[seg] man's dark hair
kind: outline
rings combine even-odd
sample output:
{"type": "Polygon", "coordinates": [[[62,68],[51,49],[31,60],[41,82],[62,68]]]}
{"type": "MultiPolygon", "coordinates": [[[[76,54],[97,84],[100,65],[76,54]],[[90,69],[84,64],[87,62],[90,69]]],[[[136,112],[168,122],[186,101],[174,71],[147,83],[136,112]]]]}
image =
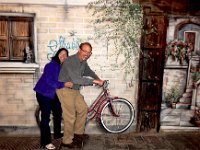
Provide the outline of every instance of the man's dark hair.
{"type": "Polygon", "coordinates": [[[66,50],[67,56],[68,58],[68,50],[65,48],[60,48],[52,58],[52,60],[53,60],[60,64],[61,63],[59,57],[57,56],[61,53],[60,52],[64,50],[65,52],[66,50]]]}
{"type": "Polygon", "coordinates": [[[92,47],[90,43],[88,42],[83,42],[85,43],[81,43],[79,47],[81,50],[83,46],[84,45],[88,45],[92,50],[92,47]]]}

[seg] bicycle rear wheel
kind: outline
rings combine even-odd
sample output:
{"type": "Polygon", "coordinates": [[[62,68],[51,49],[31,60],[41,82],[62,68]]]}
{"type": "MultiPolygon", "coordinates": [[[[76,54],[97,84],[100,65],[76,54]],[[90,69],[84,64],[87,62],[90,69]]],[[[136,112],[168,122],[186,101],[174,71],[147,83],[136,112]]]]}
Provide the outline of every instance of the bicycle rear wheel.
{"type": "MultiPolygon", "coordinates": [[[[40,127],[41,117],[41,113],[40,106],[38,105],[35,110],[35,117],[38,127],[40,127]]],[[[49,121],[50,131],[52,133],[54,133],[53,126],[53,116],[51,112],[50,117],[50,123],[49,121]]],[[[64,131],[64,123],[62,118],[61,125],[61,133],[65,132],[64,131]]]]}
{"type": "Polygon", "coordinates": [[[135,116],[135,112],[133,107],[131,103],[127,100],[123,98],[117,98],[112,100],[112,103],[106,103],[106,104],[103,108],[101,112],[101,118],[100,116],[101,123],[105,129],[109,132],[114,133],[120,133],[128,129],[131,125],[134,120],[135,116]],[[114,114],[115,112],[118,116],[115,116],[114,114]],[[112,109],[113,107],[113,111],[112,109]],[[113,112],[114,109],[114,113],[113,112]]]}

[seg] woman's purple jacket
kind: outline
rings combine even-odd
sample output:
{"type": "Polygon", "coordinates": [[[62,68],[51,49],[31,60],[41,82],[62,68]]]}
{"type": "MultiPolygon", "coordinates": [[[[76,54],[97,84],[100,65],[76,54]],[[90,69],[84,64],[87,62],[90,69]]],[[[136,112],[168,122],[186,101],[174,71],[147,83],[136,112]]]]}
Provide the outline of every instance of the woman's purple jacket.
{"type": "Polygon", "coordinates": [[[56,93],[56,89],[63,88],[64,86],[64,82],[59,82],[58,79],[59,74],[61,67],[61,65],[55,61],[53,60],[51,61],[45,65],[43,74],[42,75],[35,86],[33,90],[41,94],[42,95],[53,99],[56,93]]]}

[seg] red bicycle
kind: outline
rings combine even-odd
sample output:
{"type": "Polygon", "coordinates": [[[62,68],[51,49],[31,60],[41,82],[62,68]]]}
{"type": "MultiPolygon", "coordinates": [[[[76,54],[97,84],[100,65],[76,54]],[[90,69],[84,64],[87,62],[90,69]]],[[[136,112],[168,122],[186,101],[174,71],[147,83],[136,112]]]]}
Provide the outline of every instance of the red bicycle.
{"type": "MultiPolygon", "coordinates": [[[[100,122],[101,124],[108,132],[113,133],[119,133],[123,132],[129,128],[133,122],[135,117],[135,112],[134,108],[130,102],[127,99],[121,98],[117,96],[111,96],[108,87],[109,83],[107,79],[102,86],[102,90],[101,92],[96,99],[89,108],[88,112],[87,121],[87,122],[92,119],[96,118],[97,122],[100,122]]],[[[35,114],[38,125],[40,124],[40,111],[39,106],[35,109],[35,114]]]]}

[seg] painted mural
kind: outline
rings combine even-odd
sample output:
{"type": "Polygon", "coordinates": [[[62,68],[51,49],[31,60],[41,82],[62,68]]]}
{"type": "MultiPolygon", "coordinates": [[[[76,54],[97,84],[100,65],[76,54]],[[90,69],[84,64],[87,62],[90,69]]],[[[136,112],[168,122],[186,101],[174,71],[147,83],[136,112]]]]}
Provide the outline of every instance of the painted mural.
{"type": "Polygon", "coordinates": [[[197,122],[198,120],[200,123],[200,85],[200,52],[199,48],[200,38],[200,18],[180,18],[175,21],[173,17],[169,17],[169,21],[173,22],[168,29],[168,36],[167,38],[169,42],[167,43],[166,54],[167,59],[166,59],[164,72],[163,79],[163,95],[161,107],[161,112],[160,123],[163,128],[168,128],[171,126],[179,128],[184,127],[196,127],[200,126],[197,122]]]}

